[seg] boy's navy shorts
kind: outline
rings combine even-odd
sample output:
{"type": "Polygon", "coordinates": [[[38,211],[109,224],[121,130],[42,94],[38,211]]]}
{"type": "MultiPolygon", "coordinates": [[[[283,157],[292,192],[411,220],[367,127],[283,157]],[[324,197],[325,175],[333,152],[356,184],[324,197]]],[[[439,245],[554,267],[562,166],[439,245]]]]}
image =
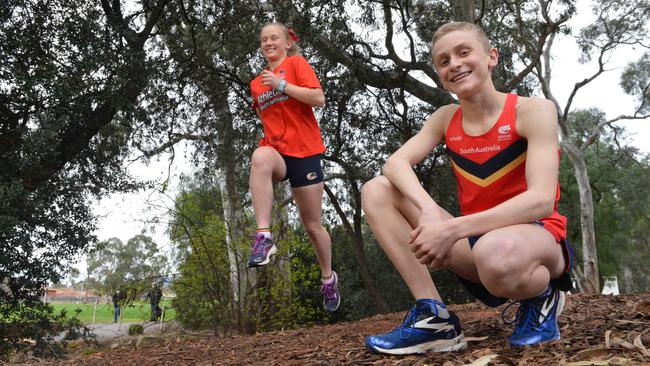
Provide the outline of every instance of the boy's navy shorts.
{"type": "MultiPolygon", "coordinates": [[[[566,268],[561,277],[555,279],[551,279],[550,283],[551,287],[564,291],[569,291],[573,288],[570,272],[573,264],[574,258],[572,247],[567,239],[562,239],[560,243],[566,263],[566,268]]],[[[498,297],[492,294],[481,284],[470,281],[458,275],[456,276],[466,289],[476,298],[485,304],[491,307],[496,307],[503,304],[509,300],[506,298],[498,297]]],[[[480,239],[481,235],[477,236],[468,237],[470,248],[473,248],[477,241],[480,239]]],[[[544,226],[542,222],[536,221],[535,223],[544,226]]]]}
{"type": "Polygon", "coordinates": [[[282,179],[283,181],[289,179],[290,185],[292,188],[296,188],[306,186],[323,182],[324,175],[321,163],[321,154],[315,155],[303,158],[299,158],[283,155],[282,154],[286,167],[286,176],[282,179]]]}

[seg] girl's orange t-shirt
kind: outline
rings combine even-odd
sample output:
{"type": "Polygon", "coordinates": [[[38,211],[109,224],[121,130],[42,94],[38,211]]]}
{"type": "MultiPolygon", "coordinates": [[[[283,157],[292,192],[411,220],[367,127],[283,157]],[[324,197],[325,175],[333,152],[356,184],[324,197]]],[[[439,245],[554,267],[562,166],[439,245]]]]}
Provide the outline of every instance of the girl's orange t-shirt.
{"type": "MultiPolygon", "coordinates": [[[[259,145],[272,147],[284,155],[301,158],[315,155],[324,152],[325,148],[319,127],[314,114],[312,106],[301,102],[268,86],[261,85],[261,73],[250,84],[250,88],[253,99],[253,108],[260,110],[264,132],[264,137],[260,140],[259,145]]],[[[302,56],[296,55],[287,57],[273,72],[281,78],[285,79],[289,84],[310,88],[321,88],[320,82],[312,68],[302,56]]]]}

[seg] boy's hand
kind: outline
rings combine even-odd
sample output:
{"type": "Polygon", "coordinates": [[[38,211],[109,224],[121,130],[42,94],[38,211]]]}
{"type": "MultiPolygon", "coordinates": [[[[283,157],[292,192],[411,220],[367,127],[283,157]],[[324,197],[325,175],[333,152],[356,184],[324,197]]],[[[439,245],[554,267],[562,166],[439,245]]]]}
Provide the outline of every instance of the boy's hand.
{"type": "Polygon", "coordinates": [[[262,85],[267,86],[269,86],[274,89],[277,89],[281,80],[276,74],[268,70],[264,70],[261,75],[262,75],[261,81],[262,85]]]}
{"type": "Polygon", "coordinates": [[[419,220],[421,221],[417,228],[411,232],[410,243],[411,249],[420,263],[424,264],[431,268],[441,268],[445,267],[451,254],[451,250],[454,244],[458,239],[456,236],[451,220],[435,220],[429,221],[419,220]]]}

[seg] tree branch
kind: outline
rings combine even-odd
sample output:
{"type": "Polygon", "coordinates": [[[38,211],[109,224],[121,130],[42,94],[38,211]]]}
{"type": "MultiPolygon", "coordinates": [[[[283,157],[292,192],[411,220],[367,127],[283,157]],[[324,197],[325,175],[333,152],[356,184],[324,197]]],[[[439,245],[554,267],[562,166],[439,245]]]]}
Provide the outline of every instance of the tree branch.
{"type": "MultiPolygon", "coordinates": [[[[22,179],[26,187],[30,189],[35,189],[60,171],[66,163],[72,160],[87,148],[92,138],[96,136],[102,128],[110,123],[118,111],[128,106],[135,104],[139,95],[145,88],[148,80],[147,67],[143,48],[144,42],[138,43],[128,42],[131,53],[135,59],[127,65],[125,81],[122,86],[114,90],[104,90],[99,94],[112,96],[95,108],[91,107],[98,101],[92,98],[83,105],[75,107],[82,111],[79,121],[72,122],[60,133],[59,144],[55,147],[56,155],[43,157],[36,167],[24,173],[22,179]]],[[[109,23],[126,39],[126,34],[134,33],[123,21],[121,14],[114,12],[120,9],[113,9],[107,0],[100,0],[109,23]]],[[[155,8],[161,10],[153,13],[150,20],[155,23],[162,13],[162,8],[171,0],[161,0],[155,8]]]]}
{"type": "MultiPolygon", "coordinates": [[[[392,89],[399,88],[403,89],[424,102],[436,105],[455,103],[453,97],[445,90],[433,87],[421,82],[407,73],[411,70],[416,70],[426,71],[425,64],[405,62],[397,57],[394,61],[398,67],[388,69],[374,70],[368,66],[364,59],[357,54],[350,54],[330,40],[323,37],[319,34],[314,32],[310,25],[309,15],[298,11],[294,4],[283,1],[274,1],[276,5],[287,12],[287,17],[298,31],[311,35],[310,42],[329,59],[346,67],[359,80],[370,86],[385,89],[392,89]],[[400,66],[410,66],[406,69],[400,66]]],[[[434,70],[429,70],[428,75],[434,70]]]]}

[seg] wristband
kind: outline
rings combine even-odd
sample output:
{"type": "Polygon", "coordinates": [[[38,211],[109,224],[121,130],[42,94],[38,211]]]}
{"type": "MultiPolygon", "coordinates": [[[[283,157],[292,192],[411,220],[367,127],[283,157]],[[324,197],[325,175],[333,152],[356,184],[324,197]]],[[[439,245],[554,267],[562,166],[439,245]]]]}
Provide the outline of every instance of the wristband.
{"type": "Polygon", "coordinates": [[[284,93],[285,88],[287,84],[287,81],[284,79],[282,79],[279,84],[277,88],[277,89],[280,93],[284,93]]]}

